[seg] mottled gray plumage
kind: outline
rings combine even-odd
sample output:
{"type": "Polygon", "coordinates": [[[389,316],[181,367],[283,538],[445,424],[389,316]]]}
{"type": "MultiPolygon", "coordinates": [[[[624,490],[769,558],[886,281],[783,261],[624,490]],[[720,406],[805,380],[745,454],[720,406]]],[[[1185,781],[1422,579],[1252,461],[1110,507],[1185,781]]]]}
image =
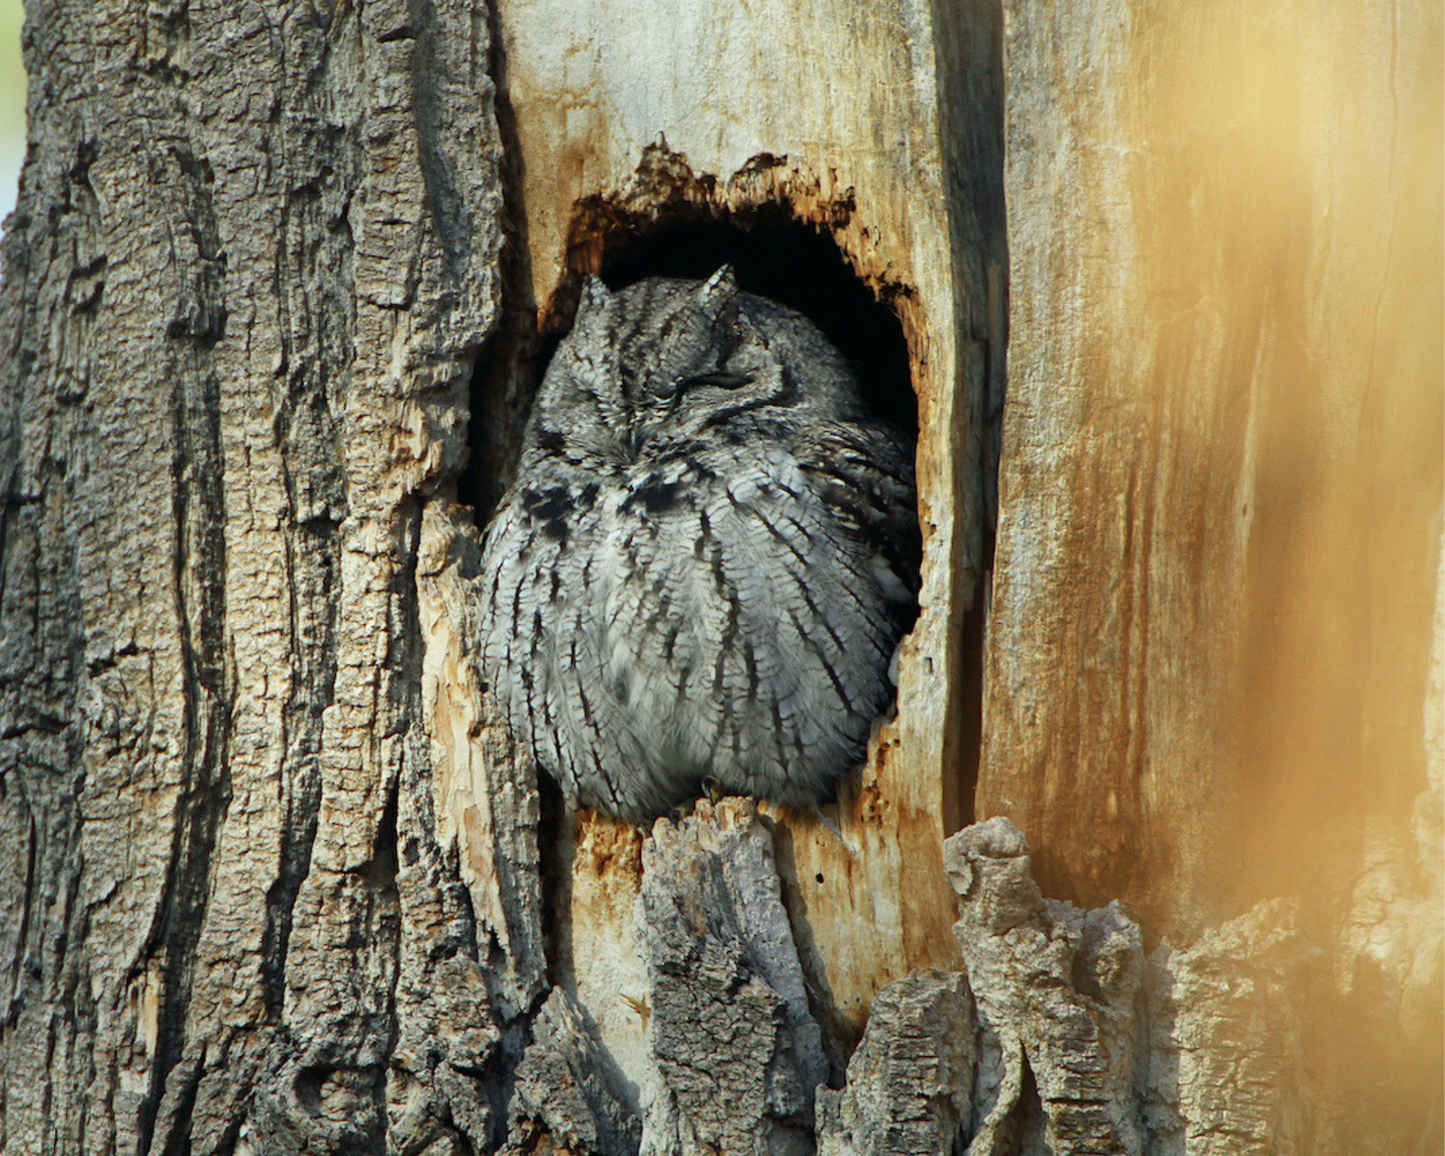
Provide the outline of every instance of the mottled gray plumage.
{"type": "Polygon", "coordinates": [[[613,293],[589,277],[573,330],[551,360],[526,430],[517,476],[487,531],[481,579],[486,608],[482,642],[486,678],[516,732],[573,802],[639,820],[696,796],[710,779],[722,791],[801,803],[818,799],[863,756],[871,723],[890,701],[889,660],[915,609],[918,534],[909,446],[900,432],[866,417],[855,380],[844,360],[808,320],[774,302],[740,292],[726,267],[704,283],[654,278],[613,293]]]}

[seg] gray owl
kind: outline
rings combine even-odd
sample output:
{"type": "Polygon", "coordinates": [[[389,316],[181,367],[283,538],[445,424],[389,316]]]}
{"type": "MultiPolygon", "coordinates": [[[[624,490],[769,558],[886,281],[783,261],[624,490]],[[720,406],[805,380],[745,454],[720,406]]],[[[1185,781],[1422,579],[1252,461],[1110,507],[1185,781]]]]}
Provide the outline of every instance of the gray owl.
{"type": "Polygon", "coordinates": [[[485,607],[481,641],[485,677],[515,732],[572,802],[638,821],[657,815],[709,788],[800,804],[820,799],[864,756],[870,726],[891,700],[890,660],[914,615],[919,537],[909,445],[902,433],[865,415],[856,380],[842,356],[802,314],[740,290],[726,266],[705,282],[652,278],[614,293],[593,277],[585,283],[575,325],[550,362],[526,428],[517,475],[487,531],[480,579],[485,607]]]}

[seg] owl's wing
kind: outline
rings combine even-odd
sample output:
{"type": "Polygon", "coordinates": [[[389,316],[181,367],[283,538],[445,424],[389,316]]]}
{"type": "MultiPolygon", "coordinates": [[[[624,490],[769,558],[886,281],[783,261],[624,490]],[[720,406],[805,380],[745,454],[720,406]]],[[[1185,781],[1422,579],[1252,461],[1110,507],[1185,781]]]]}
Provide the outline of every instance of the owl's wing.
{"type": "Polygon", "coordinates": [[[823,501],[832,509],[840,524],[851,531],[875,555],[875,571],[884,590],[901,615],[910,617],[916,605],[921,557],[921,540],[911,448],[899,430],[878,422],[820,422],[803,433],[793,447],[795,458],[823,501]]]}

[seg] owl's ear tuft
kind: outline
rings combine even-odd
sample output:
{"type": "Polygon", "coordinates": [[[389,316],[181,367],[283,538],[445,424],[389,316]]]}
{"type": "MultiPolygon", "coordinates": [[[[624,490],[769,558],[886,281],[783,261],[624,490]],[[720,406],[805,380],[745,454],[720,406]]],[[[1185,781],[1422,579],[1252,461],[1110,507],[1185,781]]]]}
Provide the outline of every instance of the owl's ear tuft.
{"type": "Polygon", "coordinates": [[[734,270],[731,264],[725,264],[700,285],[697,291],[697,300],[699,304],[717,310],[735,297],[739,290],[734,270]]]}
{"type": "Polygon", "coordinates": [[[602,310],[612,299],[612,294],[600,277],[590,273],[585,276],[582,284],[576,316],[577,321],[593,312],[602,310]]]}

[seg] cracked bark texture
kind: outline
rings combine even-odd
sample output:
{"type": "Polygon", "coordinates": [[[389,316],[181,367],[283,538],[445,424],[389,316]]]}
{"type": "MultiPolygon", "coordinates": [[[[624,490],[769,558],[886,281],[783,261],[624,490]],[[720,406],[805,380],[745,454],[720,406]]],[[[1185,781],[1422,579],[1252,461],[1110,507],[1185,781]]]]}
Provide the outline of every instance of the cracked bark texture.
{"type": "Polygon", "coordinates": [[[4,327],[3,785],[4,925],[0,946],[9,982],[0,1056],[4,1084],[0,1134],[6,1152],[158,1152],[439,1151],[491,1143],[499,1100],[493,1060],[510,1014],[540,990],[536,967],[502,938],[521,976],[486,966],[499,935],[486,895],[470,896],[438,827],[424,714],[416,575],[422,506],[460,467],[472,354],[496,321],[500,191],[486,22],[471,3],[419,5],[33,4],[26,31],[31,149],[5,242],[4,327]]]}
{"type": "Polygon", "coordinates": [[[774,863],[772,837],[749,800],[727,799],[716,806],[700,801],[694,814],[675,823],[659,819],[643,849],[643,880],[638,916],[650,984],[650,1056],[657,1073],[646,1109],[643,1153],[696,1156],[717,1151],[773,1156],[810,1153],[813,1148],[813,1094],[829,1073],[821,1033],[809,1007],[806,985],[774,863]]]}
{"type": "Polygon", "coordinates": [[[972,1134],[972,1093],[977,1065],[977,1028],[968,981],[963,974],[920,969],[885,987],[873,1001],[866,1033],[849,1061],[845,1089],[819,1088],[817,1104],[818,1154],[827,1156],[947,1156],[972,1134]]]}
{"type": "Polygon", "coordinates": [[[1445,569],[1440,530],[1441,21],[1438,5],[1189,4],[762,0],[735,9],[678,0],[309,0],[30,0],[30,142],[0,290],[0,1152],[17,1153],[685,1153],[1399,1152],[1440,1150],[1445,569]],[[655,227],[774,214],[819,233],[900,318],[917,398],[925,606],[899,661],[900,703],[833,807],[805,813],[725,799],[641,833],[597,816],[558,817],[490,707],[470,650],[480,505],[505,478],[536,355],[566,318],[577,279],[655,227]],[[970,636],[982,637],[983,718],[970,685],[970,636]],[[989,582],[994,457],[1001,437],[997,549],[989,582]],[[989,629],[964,629],[981,590],[989,629]]]}

